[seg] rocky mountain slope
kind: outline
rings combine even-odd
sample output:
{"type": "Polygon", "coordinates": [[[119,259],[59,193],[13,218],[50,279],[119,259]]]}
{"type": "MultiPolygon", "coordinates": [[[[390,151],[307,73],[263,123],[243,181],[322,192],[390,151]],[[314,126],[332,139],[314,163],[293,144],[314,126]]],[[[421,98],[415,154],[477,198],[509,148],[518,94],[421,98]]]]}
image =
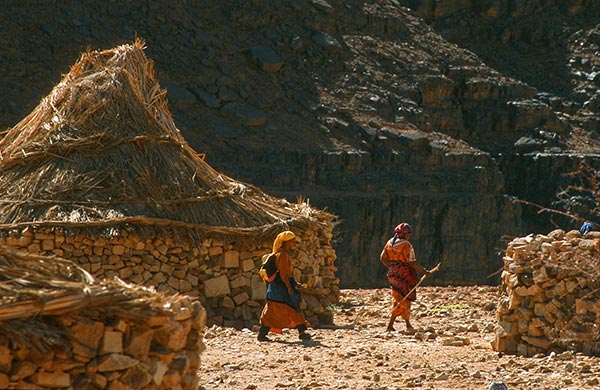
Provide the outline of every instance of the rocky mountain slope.
{"type": "Polygon", "coordinates": [[[499,255],[503,236],[520,234],[534,228],[547,229],[548,222],[512,201],[512,195],[550,203],[561,181],[561,173],[576,167],[580,154],[600,151],[598,137],[600,65],[598,61],[599,4],[584,0],[569,8],[567,1],[507,3],[503,1],[377,1],[299,0],[290,2],[270,1],[180,1],[152,0],[128,2],[77,2],[7,3],[0,11],[0,128],[11,127],[31,110],[84,50],[109,48],[141,36],[147,43],[147,57],[154,59],[158,81],[168,90],[169,105],[177,124],[187,140],[212,166],[237,179],[255,184],[272,194],[294,200],[298,195],[341,216],[337,231],[338,268],[342,286],[385,286],[384,270],[378,263],[379,250],[398,222],[408,220],[416,229],[414,241],[418,256],[426,266],[444,261],[435,283],[493,283],[496,279],[487,277],[500,268],[499,255]]]}

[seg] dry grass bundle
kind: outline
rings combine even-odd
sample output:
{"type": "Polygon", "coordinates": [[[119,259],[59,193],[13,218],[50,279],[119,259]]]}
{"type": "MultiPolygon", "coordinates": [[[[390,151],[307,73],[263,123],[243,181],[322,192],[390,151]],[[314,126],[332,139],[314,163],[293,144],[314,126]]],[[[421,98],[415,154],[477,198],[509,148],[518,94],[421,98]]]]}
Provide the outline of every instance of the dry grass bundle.
{"type": "Polygon", "coordinates": [[[0,140],[0,188],[4,188],[0,203],[0,227],[20,227],[32,224],[71,227],[102,227],[118,225],[138,225],[161,229],[172,227],[221,234],[239,234],[243,235],[270,234],[282,228],[308,224],[331,219],[328,214],[312,210],[307,215],[305,206],[297,207],[271,197],[251,185],[242,184],[212,169],[185,141],[176,127],[167,105],[166,93],[154,78],[153,63],[145,57],[143,41],[137,40],[134,44],[120,46],[110,50],[84,53],[63,79],[35,109],[0,140]]]}
{"type": "Polygon", "coordinates": [[[169,297],[148,288],[126,284],[118,279],[98,281],[85,271],[70,261],[55,257],[41,256],[17,251],[4,247],[0,247],[0,321],[28,318],[45,315],[57,315],[88,308],[129,313],[129,317],[142,316],[152,307],[153,312],[164,310],[170,305],[169,297]]]}

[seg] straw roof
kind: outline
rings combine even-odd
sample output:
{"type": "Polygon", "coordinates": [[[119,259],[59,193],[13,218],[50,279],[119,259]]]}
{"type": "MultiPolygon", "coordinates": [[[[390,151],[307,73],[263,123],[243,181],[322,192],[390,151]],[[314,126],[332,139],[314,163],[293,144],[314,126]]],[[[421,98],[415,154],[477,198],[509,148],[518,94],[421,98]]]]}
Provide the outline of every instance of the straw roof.
{"type": "Polygon", "coordinates": [[[181,228],[208,233],[244,235],[269,234],[278,229],[308,224],[330,219],[327,213],[310,209],[306,204],[294,205],[269,196],[253,186],[236,181],[214,170],[187,143],[177,129],[167,106],[166,93],[154,78],[153,63],[145,57],[143,41],[138,40],[132,44],[120,46],[110,50],[84,53],[63,79],[32,112],[6,134],[0,144],[0,228],[34,225],[98,228],[120,225],[136,225],[157,228],[181,228]]]}

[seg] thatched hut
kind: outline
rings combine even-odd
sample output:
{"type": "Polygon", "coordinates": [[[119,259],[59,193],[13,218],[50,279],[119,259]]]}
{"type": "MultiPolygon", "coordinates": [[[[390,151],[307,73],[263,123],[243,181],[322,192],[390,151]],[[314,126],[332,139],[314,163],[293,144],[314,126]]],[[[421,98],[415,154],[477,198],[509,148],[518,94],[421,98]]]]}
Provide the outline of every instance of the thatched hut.
{"type": "Polygon", "coordinates": [[[153,63],[145,57],[141,40],[109,50],[85,53],[47,97],[0,141],[0,243],[26,250],[31,253],[54,254],[74,261],[97,277],[117,276],[123,280],[146,286],[153,286],[159,291],[174,291],[198,296],[207,310],[209,322],[239,327],[256,324],[264,296],[264,285],[257,275],[261,255],[269,251],[274,237],[282,230],[294,230],[300,238],[296,278],[309,285],[304,304],[308,319],[314,323],[330,320],[326,307],[338,300],[339,292],[334,263],[335,253],[331,245],[334,216],[301,203],[295,204],[269,196],[256,187],[236,181],[214,170],[186,142],[176,127],[167,106],[166,93],[154,78],[153,63]]]}
{"type": "Polygon", "coordinates": [[[0,388],[36,389],[51,388],[87,389],[91,388],[130,389],[196,389],[198,385],[197,371],[200,365],[200,355],[204,347],[202,336],[206,314],[199,302],[180,295],[170,296],[144,288],[126,284],[119,280],[99,281],[70,261],[54,257],[15,252],[0,246],[0,388]]]}

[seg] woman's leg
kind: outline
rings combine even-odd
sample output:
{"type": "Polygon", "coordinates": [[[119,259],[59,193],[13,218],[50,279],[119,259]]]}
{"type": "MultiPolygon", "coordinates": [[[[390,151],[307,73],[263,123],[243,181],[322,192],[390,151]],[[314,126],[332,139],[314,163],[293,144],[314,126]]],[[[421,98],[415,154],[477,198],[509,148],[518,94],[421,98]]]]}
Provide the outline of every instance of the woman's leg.
{"type": "Polygon", "coordinates": [[[298,330],[299,334],[299,338],[303,340],[307,340],[312,338],[312,336],[308,333],[306,332],[307,328],[306,324],[301,324],[295,327],[298,330]]]}
{"type": "Polygon", "coordinates": [[[258,334],[258,338],[257,336],[258,341],[270,341],[270,340],[267,336],[269,332],[270,328],[266,326],[261,324],[258,334]]]}
{"type": "Polygon", "coordinates": [[[393,325],[396,318],[400,317],[404,319],[406,324],[407,330],[411,332],[415,330],[410,323],[410,315],[411,301],[407,300],[397,291],[392,289],[392,296],[393,298],[392,303],[393,307],[391,311],[391,316],[390,321],[387,328],[387,331],[394,331],[393,325]]]}
{"type": "Polygon", "coordinates": [[[390,332],[394,331],[395,330],[393,326],[396,318],[398,316],[392,315],[391,316],[386,330],[390,332]]]}

